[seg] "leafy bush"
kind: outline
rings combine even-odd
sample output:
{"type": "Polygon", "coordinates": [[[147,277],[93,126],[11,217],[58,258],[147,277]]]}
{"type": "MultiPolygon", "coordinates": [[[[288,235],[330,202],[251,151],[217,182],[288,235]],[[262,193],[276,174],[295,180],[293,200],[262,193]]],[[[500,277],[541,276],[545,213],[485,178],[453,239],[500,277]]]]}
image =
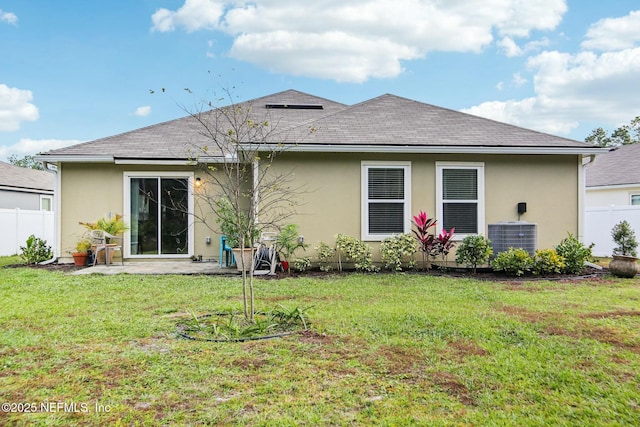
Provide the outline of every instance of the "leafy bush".
{"type": "Polygon", "coordinates": [[[30,235],[26,242],[26,246],[21,246],[20,249],[22,251],[21,258],[24,259],[27,264],[36,264],[50,259],[54,256],[50,246],[48,246],[46,240],[35,237],[35,235],[30,235]]]}
{"type": "Polygon", "coordinates": [[[584,268],[586,262],[590,260],[592,256],[590,247],[587,247],[578,240],[570,233],[569,233],[567,238],[563,239],[559,245],[555,247],[555,249],[558,255],[564,258],[565,265],[562,271],[563,273],[572,274],[580,273],[584,268]]]}
{"type": "Polygon", "coordinates": [[[326,272],[333,270],[333,260],[336,250],[332,247],[325,243],[321,241],[317,245],[314,249],[318,252],[319,266],[320,270],[326,272]]]}
{"type": "Polygon", "coordinates": [[[297,271],[302,272],[307,271],[311,266],[311,258],[307,256],[307,257],[298,258],[294,260],[293,264],[293,268],[297,271]]]}
{"type": "Polygon", "coordinates": [[[622,255],[636,257],[637,253],[636,249],[638,244],[635,233],[630,224],[625,220],[624,220],[614,226],[611,233],[613,240],[617,245],[613,251],[615,255],[622,255]]]}
{"type": "Polygon", "coordinates": [[[458,248],[456,255],[456,262],[473,268],[473,272],[475,273],[477,269],[477,265],[486,263],[493,252],[491,246],[491,241],[481,235],[469,235],[463,239],[458,248]]]}
{"type": "Polygon", "coordinates": [[[543,275],[555,273],[561,273],[565,267],[564,257],[558,255],[555,249],[545,249],[543,250],[536,250],[534,257],[533,269],[533,273],[537,275],[543,275]]]}
{"type": "Polygon", "coordinates": [[[533,268],[534,260],[524,248],[515,248],[511,247],[506,251],[500,252],[491,263],[492,267],[495,271],[503,271],[508,275],[522,276],[533,268]]]}
{"type": "Polygon", "coordinates": [[[339,267],[341,271],[341,263],[340,254],[344,254],[347,261],[353,262],[355,269],[362,272],[370,272],[378,270],[373,264],[372,257],[372,251],[371,247],[362,241],[353,237],[342,234],[338,234],[336,237],[336,247],[338,251],[339,259],[339,267]]]}
{"type": "Polygon", "coordinates": [[[415,261],[412,257],[418,249],[418,243],[410,234],[400,234],[384,239],[382,242],[380,250],[381,252],[381,259],[387,269],[394,271],[401,271],[403,267],[403,263],[404,261],[409,268],[415,267],[415,261]]]}

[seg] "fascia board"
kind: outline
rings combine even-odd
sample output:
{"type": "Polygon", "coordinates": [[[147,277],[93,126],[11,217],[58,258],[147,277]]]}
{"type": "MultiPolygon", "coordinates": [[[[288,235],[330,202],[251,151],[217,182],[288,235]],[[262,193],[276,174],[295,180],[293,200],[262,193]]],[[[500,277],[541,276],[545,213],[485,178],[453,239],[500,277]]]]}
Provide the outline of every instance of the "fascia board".
{"type": "Polygon", "coordinates": [[[466,146],[462,147],[450,146],[397,146],[375,145],[291,145],[265,144],[260,146],[259,151],[280,151],[303,152],[322,152],[381,153],[432,154],[546,154],[550,154],[559,155],[563,154],[578,155],[586,155],[607,153],[607,149],[599,148],[541,147],[472,147],[466,146]]]}

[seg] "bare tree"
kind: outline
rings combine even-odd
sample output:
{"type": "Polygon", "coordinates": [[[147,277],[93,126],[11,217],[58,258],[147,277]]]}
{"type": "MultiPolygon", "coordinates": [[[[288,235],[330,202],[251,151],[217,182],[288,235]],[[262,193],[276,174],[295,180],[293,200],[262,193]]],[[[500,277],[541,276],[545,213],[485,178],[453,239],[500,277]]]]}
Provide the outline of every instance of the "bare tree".
{"type": "MultiPolygon", "coordinates": [[[[190,155],[199,168],[205,182],[195,193],[198,208],[192,213],[196,220],[200,221],[213,231],[224,230],[230,240],[237,242],[240,248],[253,248],[262,231],[278,230],[295,214],[300,202],[299,196],[304,192],[303,186],[293,182],[293,171],[273,167],[277,157],[315,129],[310,128],[298,129],[278,129],[278,123],[272,122],[268,109],[263,106],[254,108],[250,103],[234,103],[231,90],[225,88],[223,100],[229,104],[218,108],[211,103],[204,103],[198,111],[188,112],[197,125],[197,131],[206,143],[192,144],[190,155]],[[214,216],[219,226],[213,224],[210,216],[214,216]]],[[[244,266],[245,261],[243,255],[236,260],[242,272],[244,316],[248,320],[253,322],[255,310],[254,285],[255,257],[251,256],[251,266],[244,266]]]]}

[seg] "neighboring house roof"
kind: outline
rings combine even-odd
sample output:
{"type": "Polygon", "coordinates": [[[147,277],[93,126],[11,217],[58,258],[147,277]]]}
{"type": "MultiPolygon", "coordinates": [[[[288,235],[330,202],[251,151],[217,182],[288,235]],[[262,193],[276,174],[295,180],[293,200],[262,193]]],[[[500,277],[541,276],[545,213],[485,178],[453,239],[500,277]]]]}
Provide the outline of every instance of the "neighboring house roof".
{"type": "MultiPolygon", "coordinates": [[[[430,105],[388,94],[351,106],[292,90],[282,92],[238,104],[238,106],[249,106],[254,122],[268,120],[276,130],[265,140],[244,142],[292,143],[291,149],[298,151],[383,151],[492,153],[497,152],[579,154],[595,153],[601,151],[589,144],[534,131],[459,112],[430,105]],[[309,128],[317,130],[310,133],[309,128]]],[[[162,161],[193,159],[193,147],[206,145],[211,142],[203,132],[203,126],[189,116],[113,136],[44,153],[37,157],[45,161],[131,161],[144,159],[162,161]]],[[[202,113],[204,119],[216,117],[215,110],[202,113]]]]}
{"type": "Polygon", "coordinates": [[[20,167],[3,162],[0,162],[0,189],[14,191],[51,193],[54,191],[55,177],[52,173],[33,169],[20,167]]]}
{"type": "Polygon", "coordinates": [[[640,185],[640,143],[635,144],[623,145],[596,157],[595,161],[587,166],[586,173],[586,187],[593,187],[619,185],[640,185]]]}

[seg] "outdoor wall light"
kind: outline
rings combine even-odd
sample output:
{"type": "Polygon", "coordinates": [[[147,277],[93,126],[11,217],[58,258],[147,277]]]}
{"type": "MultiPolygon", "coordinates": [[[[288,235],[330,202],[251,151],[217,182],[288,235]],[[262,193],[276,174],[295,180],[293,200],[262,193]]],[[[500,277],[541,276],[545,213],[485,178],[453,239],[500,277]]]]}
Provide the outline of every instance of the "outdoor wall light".
{"type": "Polygon", "coordinates": [[[195,185],[196,187],[200,187],[202,185],[202,181],[200,177],[197,177],[195,180],[195,185]]]}

